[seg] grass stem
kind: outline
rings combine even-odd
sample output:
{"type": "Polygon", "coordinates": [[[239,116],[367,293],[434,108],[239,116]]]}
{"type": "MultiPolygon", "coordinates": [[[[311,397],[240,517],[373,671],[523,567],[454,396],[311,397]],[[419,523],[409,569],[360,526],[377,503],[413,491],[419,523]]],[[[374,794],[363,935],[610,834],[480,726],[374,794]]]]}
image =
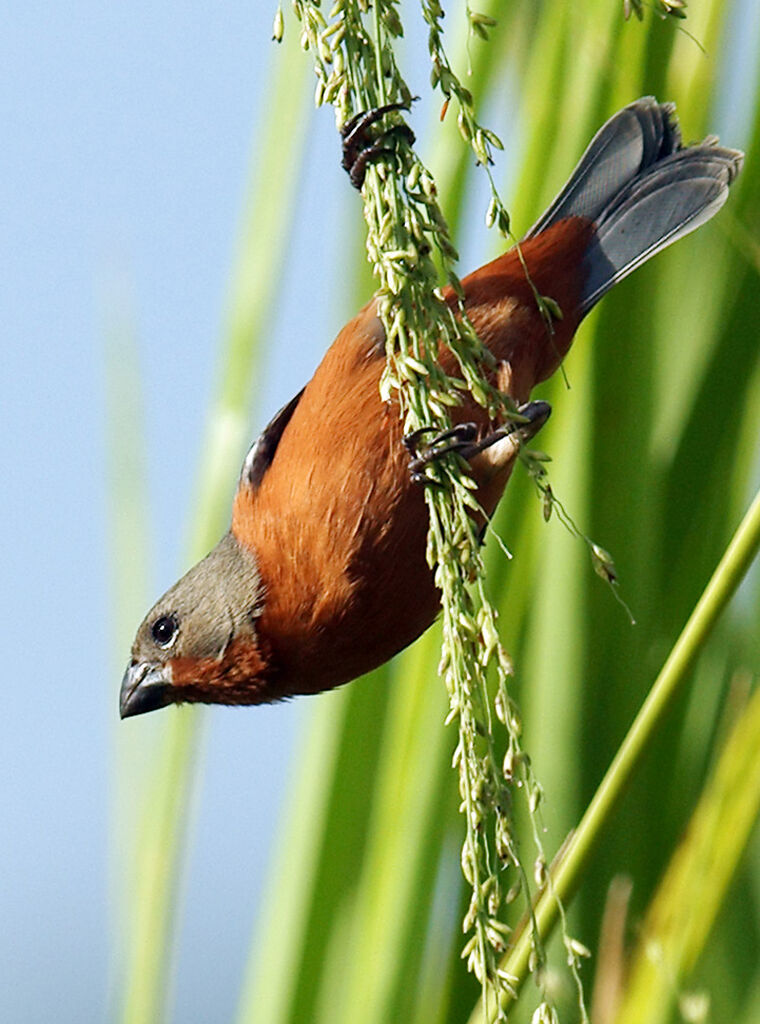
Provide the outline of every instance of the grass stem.
{"type": "MultiPolygon", "coordinates": [[[[535,905],[535,917],[542,940],[546,941],[558,920],[558,900],[565,904],[573,894],[598,838],[611,817],[633,773],[642,760],[654,732],[677,693],[685,683],[715,624],[737,589],[760,548],[760,492],[758,492],[686,624],[576,830],[557,858],[551,872],[551,884],[544,888],[535,905]]],[[[516,993],[526,977],[533,939],[525,917],[516,930],[514,943],[502,962],[502,968],[513,978],[516,993]]],[[[469,1024],[481,1024],[484,1018],[480,1002],[471,1015],[469,1024]]],[[[502,998],[502,1007],[505,1011],[515,998],[507,995],[502,998]]],[[[495,1020],[490,1013],[486,1020],[495,1020]]]]}

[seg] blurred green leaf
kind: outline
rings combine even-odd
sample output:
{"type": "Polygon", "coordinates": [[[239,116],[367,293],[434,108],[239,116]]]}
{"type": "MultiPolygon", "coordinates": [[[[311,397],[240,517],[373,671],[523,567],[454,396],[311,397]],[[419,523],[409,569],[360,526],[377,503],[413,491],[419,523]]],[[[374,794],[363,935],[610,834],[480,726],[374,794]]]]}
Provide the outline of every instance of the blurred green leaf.
{"type": "Polygon", "coordinates": [[[639,936],[624,994],[616,1020],[618,1024],[657,1024],[670,1019],[673,1007],[680,1002],[682,1017],[684,1003],[695,1005],[700,997],[705,997],[699,977],[688,978],[708,940],[714,922],[760,809],[760,688],[756,690],[733,727],[681,841],[672,858],[639,929],[639,936]]]}
{"type": "MultiPolygon", "coordinates": [[[[263,123],[264,148],[257,150],[238,268],[230,301],[230,322],[220,356],[218,393],[209,414],[206,446],[200,470],[189,548],[189,561],[202,558],[228,526],[230,485],[235,479],[247,438],[253,369],[265,350],[259,344],[271,312],[294,205],[285,199],[297,189],[307,107],[303,100],[308,76],[294,33],[280,46],[273,81],[272,100],[263,123]]],[[[130,899],[134,912],[127,947],[122,1012],[123,1024],[153,1024],[164,1019],[166,994],[170,983],[172,931],[177,916],[178,884],[188,841],[187,818],[194,780],[202,712],[187,706],[163,717],[155,729],[153,750],[145,760],[147,781],[140,794],[141,814],[130,859],[134,866],[130,899]]],[[[123,566],[129,566],[133,553],[121,550],[123,566]]],[[[131,771],[124,771],[124,777],[135,778],[131,771]]],[[[122,729],[135,728],[129,722],[122,729]]]]}

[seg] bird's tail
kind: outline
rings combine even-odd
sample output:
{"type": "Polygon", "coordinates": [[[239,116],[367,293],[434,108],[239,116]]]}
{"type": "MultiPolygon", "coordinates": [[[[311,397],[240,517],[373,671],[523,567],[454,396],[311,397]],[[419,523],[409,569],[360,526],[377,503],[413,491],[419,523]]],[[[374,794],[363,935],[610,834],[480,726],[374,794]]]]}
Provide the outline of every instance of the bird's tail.
{"type": "Polygon", "coordinates": [[[658,103],[653,97],[643,97],[617,113],[596,134],[564,188],[525,237],[531,238],[565,217],[580,216],[594,221],[596,234],[584,257],[586,276],[580,308],[584,316],[607,291],[657,252],[710,219],[725,202],[729,187],[742,167],[743,153],[718,146],[715,136],[695,145],[683,147],[674,105],[658,103]]]}

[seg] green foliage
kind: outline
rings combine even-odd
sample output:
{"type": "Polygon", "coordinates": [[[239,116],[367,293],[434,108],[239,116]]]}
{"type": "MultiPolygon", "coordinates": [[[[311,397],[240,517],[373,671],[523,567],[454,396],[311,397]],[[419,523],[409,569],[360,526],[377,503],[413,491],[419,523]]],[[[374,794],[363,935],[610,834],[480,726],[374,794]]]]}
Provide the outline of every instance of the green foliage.
{"type": "MultiPolygon", "coordinates": [[[[578,822],[746,508],[756,483],[760,398],[757,226],[760,217],[760,96],[748,103],[746,139],[747,163],[723,214],[613,291],[584,326],[565,365],[570,389],[558,378],[542,388],[555,410],[540,443],[552,455],[551,486],[582,531],[614,555],[622,593],[637,621],[635,628],[592,570],[586,548],[553,517],[547,524],[528,474],[516,472],[494,526],[515,557],[509,562],[492,538],[486,550],[488,592],[498,607],[501,639],[513,657],[526,746],[543,786],[547,846],[557,848],[578,822]]],[[[461,922],[468,900],[457,863],[462,830],[451,758],[455,738],[443,727],[447,696],[438,675],[441,627],[436,627],[389,666],[341,691],[315,700],[299,756],[301,779],[294,788],[273,857],[268,903],[254,941],[239,1014],[240,1024],[338,1024],[359,1019],[365,1024],[458,1024],[469,1019],[479,991],[460,963],[461,922]]],[[[519,83],[519,126],[499,126],[509,154],[520,153],[518,181],[506,196],[516,233],[530,224],[563,181],[593,131],[614,109],[647,92],[676,102],[687,139],[710,132],[716,91],[724,72],[733,6],[726,0],[705,0],[688,8],[687,27],[711,56],[706,57],[672,17],[624,21],[622,4],[605,0],[488,2],[468,14],[448,11],[446,44],[452,66],[466,80],[478,112],[511,81],[519,83]]],[[[595,954],[585,972],[593,976],[601,914],[611,877],[623,872],[633,880],[630,920],[635,931],[656,891],[658,907],[669,899],[667,865],[699,799],[716,743],[716,723],[731,680],[757,664],[758,587],[754,574],[722,620],[693,671],[693,685],[665,712],[658,737],[603,835],[597,836],[571,911],[571,928],[595,954]]],[[[181,713],[165,719],[154,745],[151,780],[161,788],[139,829],[142,922],[132,933],[123,1019],[139,1024],[160,1020],[175,890],[166,879],[176,877],[198,716],[181,713]]],[[[714,1020],[755,1021],[760,1000],[755,980],[759,932],[746,924],[756,906],[760,866],[741,862],[733,887],[727,887],[725,860],[718,878],[705,863],[703,874],[671,889],[681,905],[713,885],[721,904],[671,972],[680,992],[710,990],[714,1020]]],[[[242,310],[222,355],[220,401],[210,420],[209,472],[200,491],[215,500],[199,514],[193,554],[218,534],[243,440],[251,365],[264,312],[255,304],[242,310]]],[[[432,130],[429,163],[455,244],[472,212],[466,201],[477,173],[452,113],[432,130]]],[[[238,296],[251,293],[279,225],[250,233],[238,296]]],[[[285,19],[283,47],[290,47],[287,88],[273,91],[296,115],[304,99],[291,82],[296,66],[305,74],[309,58],[297,52],[295,22],[285,19]]],[[[576,1013],[560,947],[544,980],[568,1022],[576,1013]]],[[[260,180],[252,191],[257,219],[274,206],[260,180]]],[[[262,151],[297,167],[280,142],[262,151]]],[[[530,823],[521,821],[521,848],[531,849],[530,823]]],[[[530,1012],[517,1005],[509,1019],[527,1020],[530,1012]]]]}
{"type": "Polygon", "coordinates": [[[756,689],[748,703],[746,697],[747,678],[736,677],[727,710],[736,719],[689,824],[688,830],[673,856],[643,920],[630,971],[616,1019],[617,1024],[655,1024],[668,1020],[676,1003],[687,1020],[700,1021],[708,1014],[698,1015],[700,1008],[709,1006],[709,991],[683,991],[683,978],[688,977],[705,946],[714,921],[760,808],[760,689],[756,689]]]}

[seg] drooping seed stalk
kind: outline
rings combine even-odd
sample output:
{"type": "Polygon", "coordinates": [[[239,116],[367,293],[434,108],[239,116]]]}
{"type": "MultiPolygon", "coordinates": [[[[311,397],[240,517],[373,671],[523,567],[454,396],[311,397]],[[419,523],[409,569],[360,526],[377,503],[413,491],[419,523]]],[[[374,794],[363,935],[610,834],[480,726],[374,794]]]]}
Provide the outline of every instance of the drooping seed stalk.
{"type": "MultiPolygon", "coordinates": [[[[460,862],[472,892],[463,927],[468,936],[462,955],[482,985],[484,1002],[499,1020],[506,1020],[500,997],[511,992],[511,978],[498,966],[510,932],[502,917],[505,905],[520,896],[530,904],[529,874],[542,883],[546,863],[538,825],[533,829],[537,852],[533,872],[526,869],[516,844],[512,811],[513,791],[523,794],[535,822],[542,794],[521,745],[520,715],[507,689],[512,664],[499,640],[494,609],[487,596],[477,528],[472,513],[478,510],[472,479],[458,459],[451,457],[428,464],[425,493],[430,516],[427,556],[441,594],[443,637],[440,671],[446,683],[450,705],[448,721],[457,720],[459,735],[454,756],[466,829],[460,862]],[[500,736],[495,718],[505,727],[500,736]]],[[[367,230],[367,253],[378,283],[378,310],[386,331],[386,368],[381,381],[382,399],[398,402],[406,433],[429,427],[441,432],[451,426],[450,410],[470,395],[495,419],[503,419],[515,411],[488,380],[494,359],[482,345],[464,311],[462,288],[453,266],[458,257],[436,198],[435,182],[400,132],[388,157],[368,165],[362,192],[367,230]],[[455,314],[441,296],[439,266],[460,302],[455,314]],[[438,362],[439,343],[455,355],[456,375],[446,374],[438,362]]],[[[337,0],[327,18],[314,0],[293,0],[301,25],[301,43],[315,58],[317,104],[333,103],[339,126],[356,113],[396,100],[409,105],[413,99],[395,61],[394,42],[402,33],[397,0],[337,0]]],[[[509,237],[509,217],[497,193],[489,167],[493,147],[502,148],[499,139],[476,120],[471,96],[450,66],[443,44],[441,5],[435,0],[420,0],[428,27],[432,85],[441,89],[446,107],[453,101],[460,133],[486,172],[492,190],[485,221],[509,237]]],[[[536,1012],[557,1014],[543,989],[545,954],[536,928],[532,963],[544,1000],[536,1012]]],[[[486,38],[492,20],[467,8],[471,31],[486,38]]],[[[536,293],[536,301],[549,324],[551,307],[536,293]]],[[[582,1020],[587,1019],[579,987],[582,1020]]],[[[283,30],[278,13],[275,35],[283,30]]]]}

